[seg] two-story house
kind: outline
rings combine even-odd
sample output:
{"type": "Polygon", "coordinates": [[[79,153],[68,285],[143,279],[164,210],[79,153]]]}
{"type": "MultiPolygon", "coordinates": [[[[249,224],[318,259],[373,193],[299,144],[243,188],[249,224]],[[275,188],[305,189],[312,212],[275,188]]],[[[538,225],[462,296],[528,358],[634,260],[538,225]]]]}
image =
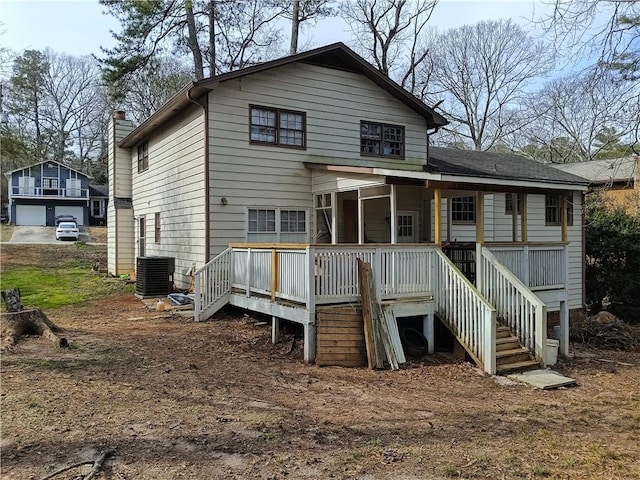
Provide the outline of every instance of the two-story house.
{"type": "Polygon", "coordinates": [[[466,350],[487,372],[506,371],[506,349],[528,353],[544,364],[547,310],[561,312],[561,352],[567,352],[569,311],[583,309],[582,196],[588,181],[515,155],[430,147],[429,136],[448,123],[445,118],[383,75],[343,44],[339,43],[191,83],[135,129],[120,111],[113,116],[109,142],[108,267],[111,274],[135,274],[137,256],[167,256],[175,258],[175,284],[196,291],[196,320],[206,319],[226,302],[270,315],[275,319],[284,318],[304,324],[306,360],[315,358],[317,312],[324,306],[358,302],[357,257],[372,263],[378,298],[384,301],[393,317],[423,315],[425,336],[431,338],[436,315],[453,333],[466,350]],[[496,337],[497,320],[519,340],[516,349],[496,337]]]}
{"type": "Polygon", "coordinates": [[[64,215],[72,215],[76,217],[79,225],[88,224],[90,213],[89,177],[84,173],[54,161],[43,161],[30,166],[17,169],[6,173],[8,181],[9,214],[10,222],[16,225],[55,226],[55,216],[64,215]]]}

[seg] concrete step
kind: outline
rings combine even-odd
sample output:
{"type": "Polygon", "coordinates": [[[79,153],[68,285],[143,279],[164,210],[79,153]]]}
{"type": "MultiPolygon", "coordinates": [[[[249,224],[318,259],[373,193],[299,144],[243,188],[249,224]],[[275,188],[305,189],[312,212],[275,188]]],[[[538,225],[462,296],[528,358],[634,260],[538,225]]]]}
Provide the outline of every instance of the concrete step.
{"type": "Polygon", "coordinates": [[[533,360],[529,360],[527,361],[523,361],[498,365],[497,368],[497,375],[504,375],[512,373],[517,372],[528,370],[536,369],[540,368],[540,362],[533,360]]]}

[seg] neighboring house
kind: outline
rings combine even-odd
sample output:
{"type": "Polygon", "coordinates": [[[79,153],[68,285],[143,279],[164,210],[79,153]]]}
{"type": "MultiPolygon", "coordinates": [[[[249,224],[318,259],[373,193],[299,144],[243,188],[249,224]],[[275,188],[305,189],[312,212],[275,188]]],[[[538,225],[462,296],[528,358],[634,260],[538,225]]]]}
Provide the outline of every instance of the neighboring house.
{"type": "Polygon", "coordinates": [[[89,185],[90,207],[90,211],[89,224],[92,225],[102,226],[106,225],[107,213],[107,207],[109,195],[109,190],[108,185],[96,185],[92,184],[89,185]]]}
{"type": "Polygon", "coordinates": [[[44,161],[39,163],[7,172],[10,222],[16,225],[30,225],[55,226],[55,216],[64,215],[72,215],[76,217],[79,225],[85,225],[89,219],[89,177],[84,173],[54,161],[44,161]]]}
{"type": "Polygon", "coordinates": [[[592,188],[596,191],[601,191],[613,204],[621,206],[633,214],[640,206],[640,182],[638,178],[640,174],[640,156],[636,155],[622,158],[560,164],[553,164],[554,167],[566,172],[583,177],[591,181],[592,188]]]}
{"type": "MultiPolygon", "coordinates": [[[[568,351],[569,310],[583,311],[582,197],[589,181],[519,156],[429,147],[429,135],[448,123],[445,118],[381,74],[343,44],[335,44],[189,84],[136,129],[121,111],[114,114],[109,136],[108,268],[111,274],[135,274],[136,256],[169,256],[175,258],[175,284],[182,288],[195,287],[195,318],[203,321],[227,303],[274,316],[274,332],[281,317],[304,325],[306,360],[315,359],[317,314],[329,305],[347,305],[359,300],[356,257],[372,264],[376,291],[388,318],[423,317],[423,330],[433,350],[434,315],[452,331],[462,348],[489,373],[523,367],[523,353],[544,366],[547,341],[547,311],[560,312],[562,354],[568,351]],[[497,331],[497,320],[514,336],[515,347],[497,331]]],[[[318,342],[320,352],[327,343],[318,342]]]]}

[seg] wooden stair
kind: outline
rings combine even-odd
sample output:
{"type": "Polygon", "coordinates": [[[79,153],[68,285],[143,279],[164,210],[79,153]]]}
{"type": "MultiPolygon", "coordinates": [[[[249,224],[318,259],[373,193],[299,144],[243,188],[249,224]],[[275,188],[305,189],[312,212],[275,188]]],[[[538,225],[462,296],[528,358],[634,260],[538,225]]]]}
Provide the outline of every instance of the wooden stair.
{"type": "Polygon", "coordinates": [[[523,347],[515,336],[511,334],[509,327],[498,325],[496,332],[496,359],[497,375],[503,375],[515,372],[540,368],[540,363],[527,348],[523,347]]]}

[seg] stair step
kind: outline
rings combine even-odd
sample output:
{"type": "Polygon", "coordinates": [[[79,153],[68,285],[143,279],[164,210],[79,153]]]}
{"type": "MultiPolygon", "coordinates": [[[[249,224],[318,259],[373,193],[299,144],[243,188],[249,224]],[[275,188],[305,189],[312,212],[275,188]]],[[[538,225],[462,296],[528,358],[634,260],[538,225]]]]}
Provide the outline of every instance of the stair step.
{"type": "Polygon", "coordinates": [[[504,326],[498,326],[496,329],[496,338],[503,338],[512,336],[509,328],[504,326]]]}
{"type": "Polygon", "coordinates": [[[497,365],[502,365],[524,361],[532,360],[532,354],[528,349],[520,347],[520,348],[498,351],[496,353],[496,361],[497,365]]]}
{"type": "Polygon", "coordinates": [[[516,337],[510,336],[512,337],[508,337],[500,338],[496,339],[496,350],[499,351],[512,350],[520,348],[520,343],[516,337]]]}
{"type": "Polygon", "coordinates": [[[501,358],[519,354],[524,353],[530,354],[529,350],[523,347],[519,346],[520,347],[508,350],[504,350],[496,353],[496,358],[501,358]]]}
{"type": "Polygon", "coordinates": [[[505,364],[499,365],[497,367],[497,374],[503,375],[520,371],[535,369],[540,368],[540,362],[535,360],[530,360],[526,361],[523,361],[505,364]]]}

